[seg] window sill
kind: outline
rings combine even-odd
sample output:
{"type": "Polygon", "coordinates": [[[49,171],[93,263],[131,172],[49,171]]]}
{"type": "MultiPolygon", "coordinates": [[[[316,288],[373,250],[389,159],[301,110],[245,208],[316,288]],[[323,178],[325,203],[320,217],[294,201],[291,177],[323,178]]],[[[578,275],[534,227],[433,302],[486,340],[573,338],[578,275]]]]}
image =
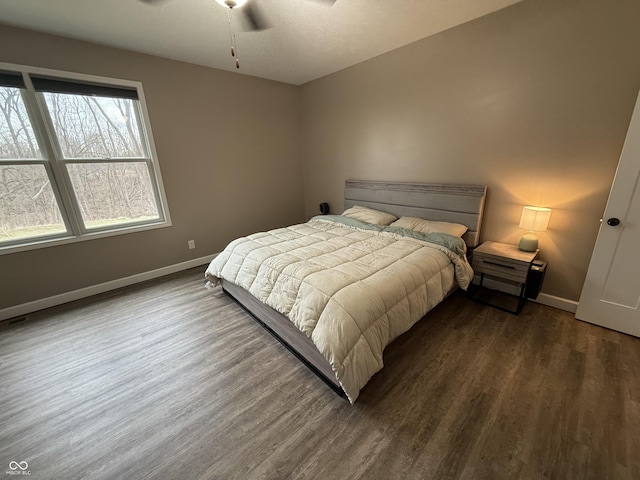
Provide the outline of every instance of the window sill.
{"type": "Polygon", "coordinates": [[[115,230],[111,230],[88,233],[78,236],[68,236],[38,240],[36,239],[28,243],[23,243],[19,245],[14,245],[0,246],[0,255],[3,255],[45,248],[62,245],[75,243],[109,237],[122,235],[169,227],[173,226],[171,222],[168,220],[160,222],[149,224],[133,226],[128,228],[119,228],[115,230]]]}

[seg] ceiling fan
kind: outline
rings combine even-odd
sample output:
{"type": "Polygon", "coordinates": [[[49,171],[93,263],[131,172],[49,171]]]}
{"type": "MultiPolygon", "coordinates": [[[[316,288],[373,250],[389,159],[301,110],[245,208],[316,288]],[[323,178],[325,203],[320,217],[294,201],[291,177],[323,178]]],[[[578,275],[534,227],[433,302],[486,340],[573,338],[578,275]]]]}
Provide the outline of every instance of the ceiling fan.
{"type": "MultiPolygon", "coordinates": [[[[233,11],[238,10],[241,14],[247,29],[253,32],[265,30],[272,27],[258,6],[258,0],[215,0],[219,5],[227,9],[231,46],[231,54],[235,59],[236,68],[240,68],[235,37],[235,33],[233,23],[233,11]]],[[[158,4],[167,0],[140,0],[141,2],[149,4],[158,4]]],[[[331,6],[338,0],[312,0],[318,2],[331,6]]]]}
{"type": "MultiPolygon", "coordinates": [[[[237,10],[241,13],[245,26],[248,31],[261,31],[271,28],[271,24],[263,13],[259,6],[259,0],[214,0],[221,6],[230,10],[237,10]]],[[[149,4],[160,4],[167,0],[140,0],[141,2],[149,4]]],[[[316,2],[325,4],[331,6],[338,0],[311,0],[316,2]]]]}

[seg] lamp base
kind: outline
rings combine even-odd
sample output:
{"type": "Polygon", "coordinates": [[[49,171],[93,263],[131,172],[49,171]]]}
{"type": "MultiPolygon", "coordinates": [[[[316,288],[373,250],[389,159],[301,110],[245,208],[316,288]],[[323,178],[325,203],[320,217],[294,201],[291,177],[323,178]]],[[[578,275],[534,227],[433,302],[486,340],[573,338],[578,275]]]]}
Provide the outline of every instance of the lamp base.
{"type": "Polygon", "coordinates": [[[538,248],[538,238],[533,233],[529,232],[522,237],[519,243],[519,250],[527,252],[535,252],[538,248]]]}

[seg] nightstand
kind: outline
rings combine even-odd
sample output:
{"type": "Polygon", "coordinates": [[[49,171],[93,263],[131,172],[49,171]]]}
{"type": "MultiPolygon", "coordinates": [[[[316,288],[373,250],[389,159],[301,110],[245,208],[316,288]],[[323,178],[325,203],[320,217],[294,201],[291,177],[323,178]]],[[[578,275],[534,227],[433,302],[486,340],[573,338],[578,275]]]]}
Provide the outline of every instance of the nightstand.
{"type": "Polygon", "coordinates": [[[538,251],[532,252],[526,252],[519,250],[518,246],[509,244],[487,241],[482,244],[473,251],[472,266],[476,274],[480,275],[480,282],[476,290],[471,293],[471,298],[517,315],[526,301],[525,291],[532,264],[538,255],[538,251]],[[486,301],[475,298],[479,290],[484,287],[485,276],[508,284],[517,286],[519,290],[516,307],[514,310],[486,301]]]}

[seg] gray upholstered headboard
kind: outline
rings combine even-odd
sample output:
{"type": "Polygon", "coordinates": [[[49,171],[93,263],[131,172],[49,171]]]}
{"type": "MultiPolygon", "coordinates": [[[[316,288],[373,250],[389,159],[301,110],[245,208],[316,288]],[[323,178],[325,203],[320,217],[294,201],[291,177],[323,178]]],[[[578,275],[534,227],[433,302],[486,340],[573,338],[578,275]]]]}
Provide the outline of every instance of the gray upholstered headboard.
{"type": "Polygon", "coordinates": [[[356,180],[347,180],[345,184],[345,209],[357,205],[363,206],[390,213],[398,217],[409,216],[438,221],[443,221],[463,224],[469,229],[463,237],[468,247],[478,246],[484,205],[486,194],[486,186],[474,185],[440,184],[356,180]]]}

